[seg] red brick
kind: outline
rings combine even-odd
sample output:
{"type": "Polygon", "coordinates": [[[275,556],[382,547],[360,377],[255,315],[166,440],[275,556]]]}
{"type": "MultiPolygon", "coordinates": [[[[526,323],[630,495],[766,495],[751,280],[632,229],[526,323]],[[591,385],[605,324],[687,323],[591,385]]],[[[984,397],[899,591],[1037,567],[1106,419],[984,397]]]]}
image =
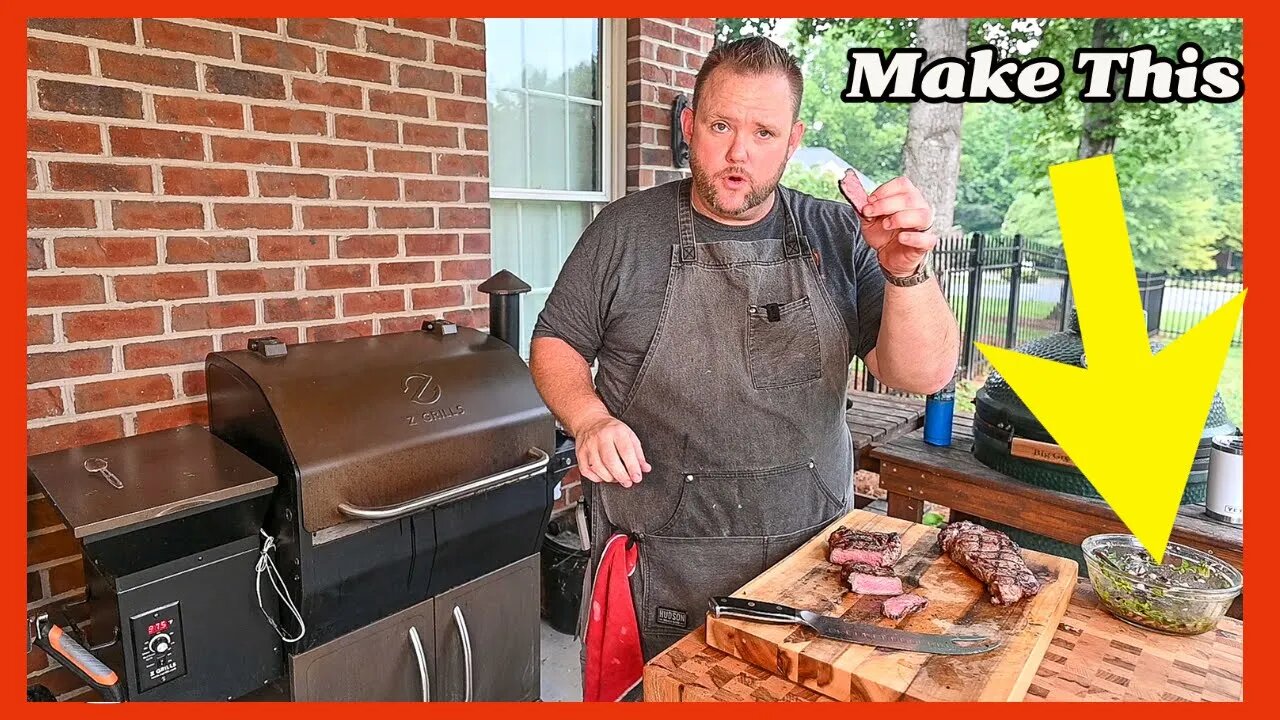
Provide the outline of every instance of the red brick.
{"type": "Polygon", "coordinates": [[[113,408],[144,404],[172,399],[173,395],[173,385],[168,375],[152,375],[148,376],[108,380],[78,385],[74,387],[74,403],[77,412],[89,412],[113,408]]]}
{"type": "Polygon", "coordinates": [[[682,66],[682,52],[674,48],[667,46],[656,46],[656,60],[661,63],[678,66],[682,66]]]}
{"type": "Polygon", "coordinates": [[[490,247],[490,233],[471,233],[463,235],[463,254],[488,254],[491,252],[490,247]]]}
{"type": "Polygon", "coordinates": [[[40,316],[28,316],[27,321],[27,342],[28,346],[48,344],[53,343],[53,318],[49,315],[42,315],[40,316]]]}
{"type": "Polygon", "coordinates": [[[232,33],[182,25],[150,19],[143,19],[142,26],[144,43],[146,47],[163,49],[177,52],[227,58],[234,58],[232,33]]]}
{"type": "Polygon", "coordinates": [[[473,309],[445,311],[444,316],[445,320],[458,325],[481,329],[487,326],[488,321],[487,312],[487,308],[471,308],[473,309]]]}
{"type": "Polygon", "coordinates": [[[207,402],[197,402],[183,405],[160,408],[141,411],[137,413],[136,421],[137,433],[143,433],[190,425],[208,426],[208,415],[207,402]]]}
{"type": "Polygon", "coordinates": [[[705,56],[700,53],[688,52],[685,57],[685,65],[695,73],[700,70],[705,60],[705,56]]]}
{"type": "Polygon", "coordinates": [[[357,55],[338,52],[328,52],[327,57],[327,71],[330,76],[371,82],[390,83],[390,64],[385,61],[363,55],[357,55]]]}
{"type": "Polygon", "coordinates": [[[465,300],[463,288],[459,286],[449,286],[422,288],[415,288],[411,290],[412,309],[430,309],[454,307],[464,304],[465,300]]]}
{"type": "Polygon", "coordinates": [[[349,48],[356,48],[356,27],[349,24],[327,19],[298,19],[292,18],[287,21],[287,33],[289,37],[325,44],[349,48]]]}
{"type": "Polygon", "coordinates": [[[373,154],[373,162],[375,171],[379,172],[402,173],[417,173],[426,174],[431,172],[431,153],[382,149],[374,149],[373,154]]]}
{"type": "Polygon", "coordinates": [[[276,18],[222,18],[214,21],[245,28],[259,30],[267,32],[278,32],[278,22],[276,18]]]}
{"type": "Polygon", "coordinates": [[[292,155],[288,142],[239,138],[219,137],[211,138],[213,160],[217,162],[275,165],[292,165],[292,155]]]}
{"type": "Polygon", "coordinates": [[[329,296],[320,297],[288,298],[269,298],[264,301],[264,323],[294,322],[312,320],[333,319],[335,315],[335,305],[334,298],[329,296]]]}
{"type": "Polygon", "coordinates": [[[82,545],[66,527],[54,532],[44,533],[27,539],[27,562],[28,566],[46,563],[63,558],[70,558],[82,553],[82,545]]]}
{"type": "Polygon", "coordinates": [[[161,169],[165,195],[218,196],[249,196],[248,177],[246,171],[201,167],[166,167],[161,169]]]}
{"type": "Polygon", "coordinates": [[[436,118],[441,121],[482,125],[487,123],[487,107],[485,103],[472,101],[438,98],[436,102],[436,118]]]}
{"type": "Polygon", "coordinates": [[[456,90],[456,85],[453,73],[437,68],[428,68],[406,65],[399,68],[398,75],[399,85],[403,87],[423,89],[453,94],[456,90]]]}
{"type": "Polygon", "coordinates": [[[98,154],[102,152],[101,136],[98,126],[89,124],[28,118],[27,123],[27,146],[30,151],[55,152],[67,152],[81,154],[98,154]]]}
{"type": "Polygon", "coordinates": [[[429,228],[434,227],[434,210],[430,208],[398,207],[375,208],[376,224],[378,228],[429,228]]]}
{"type": "Polygon", "coordinates": [[[132,44],[136,41],[133,20],[128,18],[110,19],[70,18],[49,18],[45,19],[29,19],[28,27],[54,33],[105,40],[118,43],[132,44]]]}
{"type": "Polygon", "coordinates": [[[204,216],[202,206],[197,203],[134,201],[112,201],[112,216],[115,229],[198,229],[204,227],[204,216]]]}
{"type": "Polygon", "coordinates": [[[50,388],[27,389],[27,419],[31,420],[57,416],[64,413],[60,388],[54,387],[50,388]]]}
{"type": "Polygon", "coordinates": [[[462,95],[467,97],[486,98],[486,85],[484,76],[474,76],[468,75],[462,77],[462,95]]]}
{"type": "Polygon", "coordinates": [[[109,86],[74,83],[53,80],[41,79],[36,82],[40,108],[49,111],[94,116],[141,119],[143,114],[141,93],[134,90],[109,86]]]}
{"type": "Polygon", "coordinates": [[[346,177],[338,178],[336,182],[337,197],[341,199],[362,200],[399,200],[399,181],[393,177],[380,176],[382,177],[346,177]]]}
{"type": "Polygon", "coordinates": [[[123,302],[187,299],[207,296],[209,292],[206,272],[201,271],[196,272],[174,272],[145,275],[118,275],[113,280],[116,299],[123,302]]]}
{"type": "Polygon", "coordinates": [[[96,224],[96,216],[93,202],[88,200],[33,199],[27,199],[27,222],[29,228],[93,228],[96,224]]]}
{"type": "Polygon", "coordinates": [[[670,71],[655,64],[645,62],[641,62],[639,65],[641,79],[645,81],[657,83],[668,83],[671,79],[670,71]]]}
{"type": "Polygon", "coordinates": [[[434,41],[434,62],[438,65],[451,66],[475,70],[485,70],[485,50],[455,45],[439,41],[434,41]]]}
{"type": "Polygon", "coordinates": [[[211,337],[195,337],[142,343],[128,344],[123,347],[123,356],[125,368],[130,370],[188,364],[204,361],[207,354],[213,351],[213,343],[211,337]]]}
{"type": "Polygon", "coordinates": [[[427,41],[423,38],[410,35],[392,33],[368,28],[365,31],[365,37],[369,51],[378,54],[416,60],[426,60],[427,41]]]}
{"type": "Polygon", "coordinates": [[[303,143],[298,143],[298,149],[300,164],[304,167],[336,169],[365,170],[368,165],[368,161],[366,148],[359,146],[343,146],[303,143]]]}
{"type": "Polygon", "coordinates": [[[28,532],[59,526],[63,524],[59,513],[47,497],[41,497],[27,502],[27,528],[28,532]]]}
{"type": "Polygon", "coordinates": [[[353,235],[339,238],[337,245],[337,255],[341,258],[364,258],[393,257],[398,254],[399,243],[397,237],[393,235],[353,235]]]}
{"type": "MultiPolygon", "coordinates": [[[[191,397],[206,395],[207,389],[205,372],[202,367],[201,369],[187,371],[183,373],[181,379],[182,391],[184,395],[191,397]]],[[[222,348],[227,349],[225,343],[222,348]]]]}
{"type": "Polygon", "coordinates": [[[172,329],[176,332],[214,328],[221,328],[253,325],[256,320],[256,310],[253,300],[203,303],[175,306],[172,310],[172,329]]]}
{"type": "Polygon", "coordinates": [[[157,261],[156,242],[154,238],[148,237],[64,237],[53,240],[54,263],[59,267],[118,267],[155,265],[157,261]]]}
{"type": "Polygon", "coordinates": [[[340,288],[363,287],[369,287],[371,283],[371,273],[368,265],[312,265],[306,268],[306,288],[310,290],[320,290],[340,288]]]}
{"type": "Polygon", "coordinates": [[[81,588],[85,585],[85,580],[82,557],[73,561],[57,565],[49,569],[49,577],[51,594],[55,596],[81,588]]]}
{"type": "MultiPolygon", "coordinates": [[[[28,447],[28,456],[115,439],[123,437],[123,423],[120,417],[114,416],[28,429],[27,433],[28,447]]],[[[27,552],[31,553],[31,545],[29,541],[27,552]]]]}
{"type": "MultiPolygon", "coordinates": [[[[299,340],[298,328],[286,327],[276,327],[274,328],[259,328],[246,332],[229,333],[221,336],[221,346],[224,351],[247,349],[249,339],[272,336],[287,344],[296,344],[299,340]]],[[[205,387],[202,380],[201,387],[205,387]]]]}
{"type": "Polygon", "coordinates": [[[394,143],[398,141],[399,134],[396,122],[392,120],[345,115],[335,115],[335,136],[342,139],[376,142],[394,143]]]}
{"type": "Polygon", "coordinates": [[[205,66],[206,91],[230,95],[245,96],[258,98],[283,100],[286,96],[283,76],[272,73],[214,66],[205,66]]]}
{"type": "Polygon", "coordinates": [[[50,186],[55,190],[109,192],[141,192],[150,193],[152,189],[151,169],[146,166],[136,165],[49,162],[50,186]]]}
{"type": "Polygon", "coordinates": [[[463,208],[449,207],[440,209],[440,228],[488,228],[490,224],[490,214],[488,208],[463,208]]]}
{"type": "Polygon", "coordinates": [[[90,73],[89,54],[86,46],[37,38],[27,37],[27,58],[28,70],[41,70],[55,73],[78,74],[86,74],[90,73]]]}
{"type": "Polygon", "coordinates": [[[302,224],[305,229],[331,229],[364,228],[369,227],[369,216],[368,209],[364,207],[346,207],[308,206],[302,208],[302,224]]]}
{"type": "Polygon", "coordinates": [[[307,110],[295,110],[287,108],[257,106],[252,108],[253,129],[262,132],[303,135],[325,135],[327,131],[327,122],[324,113],[307,110]]]}
{"type": "Polygon", "coordinates": [[[27,242],[27,270],[37,270],[46,268],[45,253],[45,241],[42,239],[28,237],[27,242]]]}
{"type": "Polygon", "coordinates": [[[317,70],[317,54],[315,49],[307,46],[270,39],[242,35],[240,39],[242,61],[248,64],[268,66],[293,71],[313,73],[317,70]]]}
{"type": "Polygon", "coordinates": [[[403,292],[398,290],[389,291],[358,292],[343,294],[343,313],[348,317],[365,315],[401,312],[405,310],[403,292]]]}
{"type": "Polygon", "coordinates": [[[467,155],[437,154],[436,174],[447,175],[477,177],[488,177],[488,158],[483,155],[467,155]]]}
{"type": "Polygon", "coordinates": [[[490,274],[490,263],[489,260],[446,260],[441,263],[442,280],[465,280],[469,279],[476,280],[486,279],[490,274]]]}
{"type": "Polygon", "coordinates": [[[196,67],[194,62],[181,59],[99,50],[99,63],[103,77],[117,79],[149,85],[193,89],[197,88],[196,67]]]}
{"type": "Polygon", "coordinates": [[[109,373],[112,367],[111,348],[102,347],[54,352],[27,354],[27,383],[35,383],[67,378],[109,373]]]}
{"type": "Polygon", "coordinates": [[[476,44],[484,44],[485,38],[485,27],[483,23],[479,21],[465,18],[456,18],[456,35],[458,40],[476,44]]]}
{"type": "Polygon", "coordinates": [[[348,85],[337,83],[323,83],[296,77],[293,81],[293,88],[294,98],[300,103],[324,105],[330,107],[338,107],[354,109],[360,109],[363,105],[362,89],[357,86],[348,85]]]}
{"type": "Polygon", "coordinates": [[[329,239],[325,236],[311,235],[309,236],[260,236],[258,240],[258,260],[263,261],[297,261],[302,260],[325,259],[329,257],[329,239]]]}
{"type": "Polygon", "coordinates": [[[408,256],[430,256],[457,255],[459,246],[459,235],[452,233],[442,234],[418,234],[405,236],[406,249],[408,256]]]}
{"type": "Polygon", "coordinates": [[[259,203],[233,204],[220,204],[214,206],[215,224],[222,229],[288,229],[293,227],[293,210],[291,205],[283,204],[263,204],[259,203]]]}
{"type": "Polygon", "coordinates": [[[306,338],[308,342],[319,342],[343,340],[358,337],[366,337],[373,334],[372,321],[366,320],[326,325],[314,326],[306,328],[306,338]]]}
{"type": "Polygon", "coordinates": [[[487,183],[481,182],[472,182],[470,183],[465,183],[465,200],[469,203],[489,203],[489,187],[487,183]]]}
{"type": "Polygon", "coordinates": [[[386,318],[386,317],[376,319],[378,326],[377,332],[380,334],[400,333],[414,331],[420,331],[423,324],[428,318],[424,316],[411,316],[407,317],[386,318]]]}
{"type": "Polygon", "coordinates": [[[653,19],[645,18],[638,19],[638,30],[633,32],[630,23],[628,25],[628,35],[638,35],[647,38],[664,41],[670,43],[672,38],[672,28],[668,25],[662,24],[653,19]]]}
{"type": "Polygon", "coordinates": [[[99,304],[105,302],[105,293],[103,279],[95,275],[61,275],[57,276],[39,276],[27,278],[27,308],[85,305],[90,304],[99,304]]]}
{"type": "Polygon", "coordinates": [[[109,131],[112,153],[118,156],[152,158],[168,158],[192,160],[203,160],[204,154],[202,137],[199,133],[191,132],[129,127],[111,127],[109,131]]]}
{"type": "Polygon", "coordinates": [[[458,129],[452,126],[436,125],[419,125],[404,123],[404,144],[438,147],[458,147],[458,129]]]}
{"type": "Polygon", "coordinates": [[[401,285],[418,284],[434,282],[435,278],[434,262],[428,261],[412,262],[384,263],[378,264],[378,285],[401,285]]]}
{"type": "Polygon", "coordinates": [[[218,295],[290,291],[295,289],[295,271],[291,268],[263,268],[251,270],[230,270],[218,272],[216,282],[218,295]]]}
{"type": "Polygon", "coordinates": [[[322,175],[259,172],[257,176],[259,194],[265,197],[329,198],[329,177],[322,175]]]}
{"type": "Polygon", "coordinates": [[[395,18],[394,23],[397,28],[448,38],[451,34],[450,18],[395,18]]]}
{"type": "Polygon", "coordinates": [[[391,114],[426,118],[430,117],[429,101],[426,96],[397,92],[377,90],[369,90],[370,109],[375,112],[391,114]]]}
{"type": "Polygon", "coordinates": [[[249,239],[242,237],[168,237],[166,241],[166,263],[173,264],[244,262],[250,260],[249,239]]]}
{"type": "Polygon", "coordinates": [[[405,180],[405,197],[406,201],[423,202],[458,202],[461,198],[460,185],[457,181],[423,180],[411,179],[413,180],[405,180]]]}
{"type": "Polygon", "coordinates": [[[163,315],[160,307],[146,307],[133,309],[90,311],[64,314],[64,331],[67,342],[92,341],[158,335],[163,332],[163,315]]]}

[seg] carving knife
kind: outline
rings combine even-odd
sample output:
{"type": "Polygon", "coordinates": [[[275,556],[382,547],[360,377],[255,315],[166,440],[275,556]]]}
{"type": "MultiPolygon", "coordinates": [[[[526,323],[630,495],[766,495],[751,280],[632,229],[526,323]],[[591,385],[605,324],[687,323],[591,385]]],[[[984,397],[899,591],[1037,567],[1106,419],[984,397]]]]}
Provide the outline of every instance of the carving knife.
{"type": "Polygon", "coordinates": [[[1002,645],[1002,639],[976,635],[951,635],[918,633],[854,622],[805,610],[800,610],[779,604],[744,598],[726,597],[711,597],[708,608],[714,617],[726,617],[781,624],[803,624],[826,638],[889,649],[948,655],[966,655],[987,652],[1002,645]]]}

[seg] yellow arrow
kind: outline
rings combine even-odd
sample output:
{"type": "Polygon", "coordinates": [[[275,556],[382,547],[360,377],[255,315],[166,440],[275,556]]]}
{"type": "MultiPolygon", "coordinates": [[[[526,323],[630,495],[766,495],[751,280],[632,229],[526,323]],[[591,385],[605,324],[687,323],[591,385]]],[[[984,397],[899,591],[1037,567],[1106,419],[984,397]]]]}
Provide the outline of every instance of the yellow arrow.
{"type": "Polygon", "coordinates": [[[1049,172],[1082,333],[1087,368],[1076,367],[983,344],[977,346],[1156,561],[1161,563],[1247,290],[1243,291],[1153,356],[1146,332],[1131,249],[1112,156],[1106,155],[1049,167],[1049,172]]]}

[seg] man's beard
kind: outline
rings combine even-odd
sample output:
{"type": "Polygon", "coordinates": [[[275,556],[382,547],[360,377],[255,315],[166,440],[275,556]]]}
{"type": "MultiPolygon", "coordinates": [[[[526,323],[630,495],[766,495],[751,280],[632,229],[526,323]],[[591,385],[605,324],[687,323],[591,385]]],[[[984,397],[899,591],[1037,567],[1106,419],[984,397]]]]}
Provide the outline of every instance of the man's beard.
{"type": "Polygon", "coordinates": [[[741,168],[730,167],[714,175],[709,175],[691,156],[690,163],[694,181],[694,188],[701,200],[714,212],[725,217],[739,217],[768,200],[776,188],[785,170],[785,164],[779,167],[773,178],[765,184],[758,184],[753,177],[741,168]],[[728,207],[720,203],[715,180],[726,175],[738,175],[748,180],[749,189],[741,205],[736,208],[728,207]]]}

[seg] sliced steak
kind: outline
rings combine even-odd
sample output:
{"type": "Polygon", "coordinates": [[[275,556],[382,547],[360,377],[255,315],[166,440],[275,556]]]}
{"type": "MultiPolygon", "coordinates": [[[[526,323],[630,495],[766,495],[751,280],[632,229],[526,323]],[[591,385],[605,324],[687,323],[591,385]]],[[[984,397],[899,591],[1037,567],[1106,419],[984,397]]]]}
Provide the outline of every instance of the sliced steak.
{"type": "Polygon", "coordinates": [[[841,581],[847,583],[852,591],[856,593],[870,595],[900,595],[904,592],[901,579],[895,576],[891,568],[863,563],[855,562],[842,565],[841,572],[841,581]]]}
{"type": "Polygon", "coordinates": [[[1024,598],[1036,595],[1040,591],[1041,584],[1024,562],[1018,546],[1004,533],[985,528],[967,520],[950,524],[940,532],[938,540],[941,551],[987,585],[992,604],[1003,605],[1016,603],[1024,598]]]}
{"type": "Polygon", "coordinates": [[[886,618],[897,620],[922,609],[927,606],[928,602],[926,598],[918,595],[908,594],[902,594],[886,600],[882,603],[882,613],[886,618]]]}
{"type": "Polygon", "coordinates": [[[833,563],[841,565],[854,562],[887,567],[892,566],[901,556],[901,539],[896,532],[885,533],[868,531],[851,530],[842,526],[832,532],[828,539],[829,551],[829,560],[833,563]]]}

